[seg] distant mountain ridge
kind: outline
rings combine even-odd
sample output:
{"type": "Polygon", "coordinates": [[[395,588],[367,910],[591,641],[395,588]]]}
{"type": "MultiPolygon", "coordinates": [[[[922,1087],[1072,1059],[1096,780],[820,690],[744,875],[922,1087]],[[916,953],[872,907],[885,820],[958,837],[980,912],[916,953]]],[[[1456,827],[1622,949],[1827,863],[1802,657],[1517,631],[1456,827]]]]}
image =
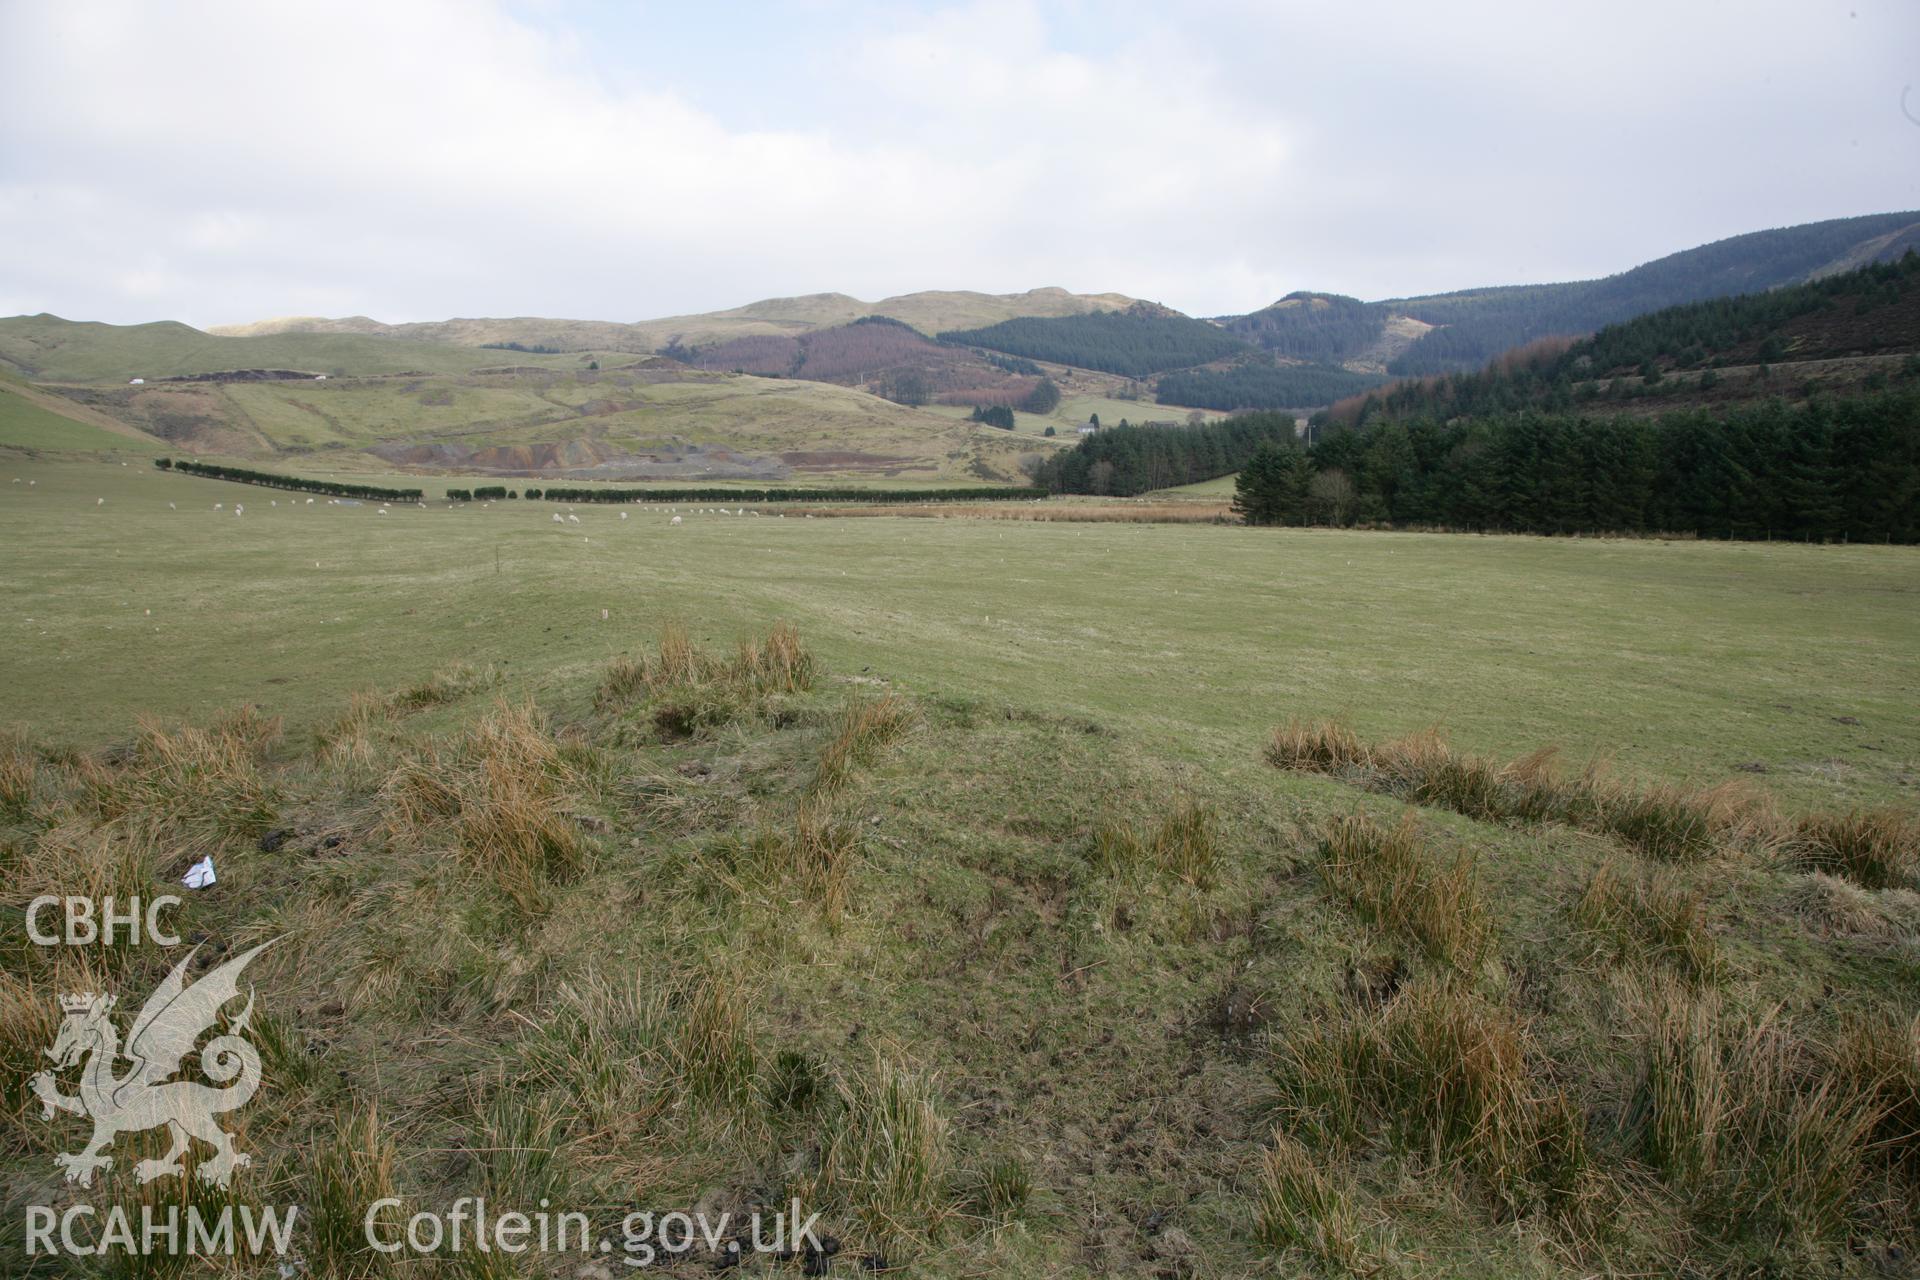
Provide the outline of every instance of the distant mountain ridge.
{"type": "Polygon", "coordinates": [[[836,292],[769,298],[722,311],[627,322],[534,317],[480,318],[389,324],[365,316],[284,318],[199,331],[171,322],[126,327],[72,322],[46,315],[0,319],[0,365],[40,381],[93,381],[271,368],[342,374],[465,373],[486,367],[615,368],[661,352],[719,372],[746,371],[867,386],[912,402],[924,391],[953,404],[975,392],[983,405],[1017,398],[1048,362],[1057,381],[1065,367],[1132,381],[1125,398],[1207,409],[1310,409],[1388,378],[1476,370],[1503,352],[1543,337],[1585,334],[1668,306],[1761,292],[1891,260],[1920,243],[1920,212],[1893,212],[1749,233],[1675,253],[1598,280],[1494,287],[1371,302],[1314,291],[1296,291],[1253,313],[1203,320],[1120,293],[1078,294],[1056,286],[1009,294],[928,290],[869,301],[836,292]],[[821,337],[878,316],[896,321],[920,336],[973,354],[933,351],[901,338],[876,349],[880,331],[821,337]],[[795,344],[804,338],[819,348],[802,359],[795,344]]]}
{"type": "Polygon", "coordinates": [[[1352,425],[1388,419],[1454,420],[1529,411],[1658,413],[1676,409],[1722,408],[1742,402],[1798,400],[1875,391],[1920,380],[1920,249],[1903,249],[1901,257],[1761,293],[1722,296],[1638,315],[1581,339],[1545,338],[1506,352],[1477,372],[1411,379],[1334,404],[1323,418],[1352,425]]]}
{"type": "Polygon", "coordinates": [[[1492,287],[1366,303],[1338,295],[1298,291],[1259,311],[1215,321],[1228,331],[1285,358],[1338,363],[1355,370],[1412,376],[1477,369],[1499,354],[1542,337],[1579,335],[1674,305],[1770,290],[1897,259],[1909,248],[1920,246],[1920,210],[1833,220],[1748,233],[1677,252],[1601,279],[1548,284],[1492,287]]]}
{"type": "Polygon", "coordinates": [[[992,294],[969,291],[921,291],[868,302],[838,292],[765,299],[727,310],[623,323],[535,317],[450,319],[445,321],[388,324],[363,316],[339,318],[287,317],[207,329],[216,336],[245,337],[300,333],[355,334],[459,346],[514,343],[563,351],[610,350],[650,353],[670,345],[701,345],[748,336],[791,336],[880,314],[931,335],[946,329],[984,326],[1019,317],[1062,317],[1125,309],[1137,300],[1117,293],[1076,294],[1060,287],[1045,287],[1014,294],[992,294]]]}

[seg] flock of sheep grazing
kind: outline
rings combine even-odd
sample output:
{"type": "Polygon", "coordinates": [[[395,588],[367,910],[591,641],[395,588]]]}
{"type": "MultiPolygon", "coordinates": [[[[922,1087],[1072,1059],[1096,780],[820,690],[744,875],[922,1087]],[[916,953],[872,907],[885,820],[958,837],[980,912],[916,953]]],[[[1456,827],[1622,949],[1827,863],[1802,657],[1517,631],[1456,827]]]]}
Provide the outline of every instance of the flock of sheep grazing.
{"type": "MultiPolygon", "coordinates": [[[[688,508],[686,514],[700,516],[739,517],[761,518],[762,512],[741,507],[733,509],[714,507],[688,508]]],[[[643,511],[667,515],[671,526],[683,525],[683,516],[676,507],[650,504],[638,504],[643,511]]],[[[576,526],[582,523],[578,515],[570,511],[551,513],[551,523],[576,526]]],[[[327,498],[324,505],[354,507],[364,505],[357,499],[327,498]]],[[[244,503],[234,502],[231,508],[233,516],[243,517],[246,509],[244,503]]],[[[376,508],[375,515],[388,515],[392,505],[382,500],[376,508]]],[[[226,511],[225,502],[217,501],[212,504],[213,511],[226,511]]],[[[628,520],[630,512],[622,509],[618,514],[620,521],[628,520]]],[[[449,511],[466,504],[450,502],[446,504],[449,511]]],[[[419,501],[414,504],[423,510],[429,509],[428,502],[419,501]]],[[[303,505],[314,506],[316,498],[306,497],[303,505]]],[[[767,513],[773,518],[784,519],[786,513],[767,513]]],[[[105,506],[106,498],[96,498],[96,506],[105,506]]],[[[280,505],[277,499],[269,499],[270,507],[276,508],[280,505]]],[[[168,501],[168,510],[178,510],[177,503],[168,501]]],[[[493,504],[490,500],[477,505],[489,509],[493,504]]],[[[297,500],[289,499],[289,506],[300,506],[297,500]]],[[[37,481],[27,480],[26,484],[35,485],[37,481]]],[[[15,477],[13,484],[23,483],[15,477]]]]}
{"type": "MultiPolygon", "coordinates": [[[[763,514],[757,510],[717,508],[690,508],[687,514],[760,518],[763,514]]],[[[684,520],[675,507],[643,505],[642,510],[668,515],[670,525],[679,526],[684,520]]],[[[581,525],[580,517],[572,511],[551,513],[551,523],[581,525]]],[[[325,505],[346,506],[361,506],[359,500],[328,498],[325,505]]],[[[375,510],[375,515],[386,516],[391,509],[389,503],[381,502],[375,510]]],[[[233,515],[239,517],[245,514],[245,504],[236,502],[231,509],[233,515]]],[[[227,510],[225,502],[214,502],[211,507],[216,511],[227,510]]],[[[617,513],[621,521],[628,520],[630,512],[623,510],[617,513]]],[[[423,510],[430,509],[425,501],[414,504],[423,510]]],[[[313,506],[316,499],[309,497],[304,500],[305,505],[313,506]]],[[[449,511],[465,504],[447,503],[449,511]]],[[[177,503],[168,501],[169,510],[177,510],[177,503]]],[[[106,498],[96,498],[96,505],[105,505],[106,498]]],[[[785,513],[772,513],[773,518],[784,519],[785,513]]],[[[277,499],[272,499],[269,506],[278,508],[277,499]]],[[[492,502],[482,502],[482,508],[491,508],[492,502]]]]}

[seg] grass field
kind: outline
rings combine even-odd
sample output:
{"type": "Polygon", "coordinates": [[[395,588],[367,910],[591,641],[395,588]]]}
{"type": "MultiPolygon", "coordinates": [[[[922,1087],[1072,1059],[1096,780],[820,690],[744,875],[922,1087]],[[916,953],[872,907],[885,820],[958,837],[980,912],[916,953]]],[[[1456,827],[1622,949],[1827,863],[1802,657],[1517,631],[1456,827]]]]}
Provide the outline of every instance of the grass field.
{"type": "MultiPolygon", "coordinates": [[[[124,382],[135,377],[148,379],[228,370],[270,368],[344,375],[366,375],[410,372],[459,373],[482,367],[512,364],[576,370],[602,353],[582,352],[548,355],[423,343],[402,343],[354,334],[281,334],[253,337],[214,336],[172,321],[122,327],[40,315],[0,318],[0,364],[43,382],[124,382]]],[[[606,361],[634,358],[613,354],[606,361]]]]}
{"type": "Polygon", "coordinates": [[[1209,480],[1159,491],[1153,496],[1174,497],[1231,498],[1236,492],[1237,475],[1228,475],[1209,480]]]}
{"type": "MultiPolygon", "coordinates": [[[[607,1255],[390,1261],[366,1250],[359,1226],[378,1197],[443,1214],[459,1197],[583,1212],[612,1238],[630,1210],[746,1213],[801,1199],[843,1250],[805,1273],[927,1277],[1480,1276],[1897,1276],[1920,1241],[1920,906],[1911,817],[1920,745],[1920,560],[1899,549],[1455,537],[947,518],[724,516],[594,508],[557,527],[545,502],[378,512],[127,466],[6,456],[0,470],[0,691],[0,985],[0,1252],[19,1262],[24,1204],[180,1202],[187,1176],[132,1185],[133,1138],[91,1193],[63,1185],[47,1153],[81,1146],[83,1121],[42,1117],[27,1087],[59,1020],[56,991],[151,990],[178,956],[153,947],[27,947],[19,915],[34,894],[156,893],[209,853],[221,879],[178,909],[178,930],[224,953],[276,940],[247,973],[266,1083],[236,1130],[252,1160],[233,1197],[303,1207],[296,1247],[314,1276],[603,1277],[607,1255]],[[1462,750],[1514,756],[1553,742],[1570,758],[1490,769],[1462,750]],[[1749,783],[1743,795],[1660,789],[1677,781],[1749,783]],[[1456,745],[1387,738],[1442,722],[1456,745]],[[1907,818],[1838,818],[1860,804],[1897,806],[1907,818]],[[1611,753],[1617,781],[1580,771],[1593,752],[1611,753]]],[[[705,1248],[658,1274],[712,1274],[705,1248]]]]}
{"type": "Polygon", "coordinates": [[[128,468],[23,463],[10,470],[38,484],[0,485],[0,532],[14,549],[3,578],[18,607],[0,623],[0,673],[13,719],[83,741],[117,732],[141,709],[177,716],[239,698],[260,698],[301,722],[325,713],[357,683],[414,676],[455,658],[503,662],[532,679],[560,678],[604,660],[671,616],[715,640],[788,616],[838,665],[879,668],[922,687],[1095,716],[1191,758],[1243,756],[1276,717],[1345,713],[1370,734],[1444,724],[1470,747],[1513,753],[1554,742],[1573,757],[1606,750],[1630,770],[1715,781],[1763,764],[1766,784],[1799,801],[1910,797],[1920,745],[1920,635],[1911,624],[1920,595],[1920,560],[1900,549],[1492,538],[1121,525],[1007,525],[949,520],[761,520],[702,517],[676,530],[659,514],[588,510],[581,527],[551,525],[546,504],[393,512],[302,505],[263,490],[128,468]],[[246,517],[212,511],[241,501],[246,517]]]}
{"type": "MultiPolygon", "coordinates": [[[[828,478],[880,484],[959,485],[1018,481],[1019,458],[1035,444],[946,415],[905,407],[854,389],[806,381],[706,375],[663,381],[610,369],[601,373],[398,377],[73,389],[80,402],[43,389],[27,389],[40,403],[21,408],[17,444],[83,450],[104,447],[99,427],[125,426],[127,448],[145,447],[302,473],[389,471],[416,458],[435,484],[484,474],[471,459],[484,456],[509,471],[539,471],[547,484],[573,481],[564,471],[600,467],[608,479],[645,475],[704,482],[748,466],[748,477],[785,473],[799,482],[828,478]],[[71,431],[53,427],[48,409],[101,419],[71,431]],[[723,457],[688,459],[693,448],[723,457]]],[[[17,397],[0,389],[0,414],[17,397]]]]}
{"type": "Polygon", "coordinates": [[[123,451],[135,455],[152,455],[160,450],[157,442],[114,431],[103,425],[78,420],[53,411],[25,395],[12,391],[12,384],[0,382],[0,447],[25,450],[47,450],[65,452],[123,451]]]}

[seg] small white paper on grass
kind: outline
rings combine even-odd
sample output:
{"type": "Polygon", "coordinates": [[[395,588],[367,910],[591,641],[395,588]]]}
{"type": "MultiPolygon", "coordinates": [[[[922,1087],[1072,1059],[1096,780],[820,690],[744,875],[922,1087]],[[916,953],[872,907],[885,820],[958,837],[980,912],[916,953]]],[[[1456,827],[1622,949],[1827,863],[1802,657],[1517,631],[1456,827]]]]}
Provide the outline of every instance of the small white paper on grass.
{"type": "Polygon", "coordinates": [[[198,889],[208,887],[217,881],[212,856],[205,857],[191,867],[181,881],[189,888],[198,889]]]}

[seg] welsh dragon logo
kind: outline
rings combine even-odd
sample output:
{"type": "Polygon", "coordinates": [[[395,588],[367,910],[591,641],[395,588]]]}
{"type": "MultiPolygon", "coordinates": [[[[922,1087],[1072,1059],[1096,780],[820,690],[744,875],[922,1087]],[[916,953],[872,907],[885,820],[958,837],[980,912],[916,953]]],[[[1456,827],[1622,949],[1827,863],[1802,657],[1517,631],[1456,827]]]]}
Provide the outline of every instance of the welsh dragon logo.
{"type": "Polygon", "coordinates": [[[84,1061],[76,1095],[61,1094],[53,1071],[38,1072],[30,1081],[47,1120],[58,1110],[92,1118],[94,1130],[83,1151],[55,1155],[69,1182],[90,1187],[94,1171],[113,1163],[105,1153],[118,1134],[167,1127],[172,1145],[164,1158],[138,1161],[134,1171],[140,1183],[183,1171],[181,1160],[195,1138],[214,1148],[215,1155],[198,1166],[202,1181],[226,1188],[235,1170],[251,1162],[215,1118],[246,1104],[261,1084],[261,1065],[256,1049],[243,1037],[254,1007],[251,987],[243,1010],[199,1052],[200,1069],[219,1087],[173,1078],[202,1035],[213,1029],[224,1006],[239,996],[240,974],[268,942],[230,959],[189,985],[184,977],[197,948],[187,954],[145,1002],[122,1049],[119,1033],[110,1017],[115,997],[90,993],[60,998],[66,1015],[52,1048],[45,1052],[59,1070],[84,1061]],[[115,1071],[123,1054],[130,1064],[122,1074],[115,1071]]]}

